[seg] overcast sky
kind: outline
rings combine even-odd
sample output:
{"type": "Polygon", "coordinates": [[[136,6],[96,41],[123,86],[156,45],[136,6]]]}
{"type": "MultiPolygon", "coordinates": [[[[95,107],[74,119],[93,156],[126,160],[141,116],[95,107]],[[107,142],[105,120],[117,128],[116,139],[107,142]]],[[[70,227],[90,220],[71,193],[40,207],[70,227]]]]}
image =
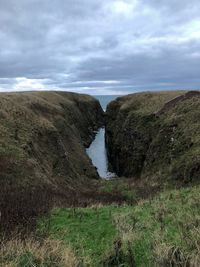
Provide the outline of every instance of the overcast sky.
{"type": "Polygon", "coordinates": [[[63,90],[94,94],[122,94],[144,90],[183,89],[195,89],[200,88],[200,0],[50,0],[0,0],[0,91],[47,90],[63,90]]]}

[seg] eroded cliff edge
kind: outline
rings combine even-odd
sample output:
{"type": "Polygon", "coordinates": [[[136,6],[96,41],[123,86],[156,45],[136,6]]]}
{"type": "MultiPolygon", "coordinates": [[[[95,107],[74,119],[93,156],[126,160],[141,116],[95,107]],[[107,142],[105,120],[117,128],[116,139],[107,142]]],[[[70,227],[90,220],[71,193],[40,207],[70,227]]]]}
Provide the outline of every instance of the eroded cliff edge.
{"type": "Polygon", "coordinates": [[[13,220],[19,220],[17,217],[28,216],[38,212],[38,209],[46,209],[49,201],[56,195],[68,198],[68,202],[72,203],[81,190],[88,184],[91,179],[98,177],[96,170],[85,152],[85,148],[89,145],[94,136],[94,131],[98,129],[103,123],[103,111],[98,101],[91,96],[72,93],[54,92],[28,92],[24,93],[0,93],[0,185],[1,189],[0,198],[0,210],[4,217],[13,217],[13,220]]]}
{"type": "Polygon", "coordinates": [[[196,91],[192,92],[178,91],[169,92],[145,93],[138,93],[118,98],[109,104],[106,113],[106,138],[109,160],[114,170],[119,176],[123,176],[155,180],[160,179],[164,181],[171,179],[183,182],[195,181],[199,180],[200,172],[200,92],[196,91]]]}

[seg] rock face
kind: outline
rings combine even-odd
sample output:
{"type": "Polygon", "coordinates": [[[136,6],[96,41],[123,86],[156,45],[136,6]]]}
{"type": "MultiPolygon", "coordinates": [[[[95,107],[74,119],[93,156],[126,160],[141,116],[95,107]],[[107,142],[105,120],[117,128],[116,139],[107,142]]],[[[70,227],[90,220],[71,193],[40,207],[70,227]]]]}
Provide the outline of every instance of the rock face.
{"type": "MultiPolygon", "coordinates": [[[[0,198],[0,211],[6,205],[5,196],[10,203],[19,201],[20,193],[23,189],[26,195],[29,190],[31,195],[39,194],[40,188],[43,193],[47,188],[57,193],[77,192],[84,184],[89,179],[98,178],[96,170],[92,165],[90,160],[86,154],[85,149],[90,143],[94,136],[93,131],[98,129],[103,123],[103,112],[98,101],[89,96],[72,93],[52,92],[31,92],[27,93],[0,93],[0,185],[1,189],[0,198]]],[[[30,202],[31,197],[27,195],[27,200],[30,202]]],[[[15,208],[14,203],[11,208],[15,208]]]]}
{"type": "Polygon", "coordinates": [[[200,92],[195,92],[173,91],[174,92],[140,93],[121,97],[110,103],[107,109],[106,121],[106,138],[109,160],[115,172],[120,176],[162,179],[175,179],[186,182],[193,180],[198,181],[200,178],[200,92]]]}

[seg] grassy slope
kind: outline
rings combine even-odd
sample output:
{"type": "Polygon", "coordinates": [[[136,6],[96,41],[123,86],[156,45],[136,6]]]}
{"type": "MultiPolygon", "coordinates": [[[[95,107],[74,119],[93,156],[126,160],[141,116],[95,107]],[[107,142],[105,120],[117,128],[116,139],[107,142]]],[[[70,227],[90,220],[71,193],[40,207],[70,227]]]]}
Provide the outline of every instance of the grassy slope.
{"type": "Polygon", "coordinates": [[[155,116],[152,114],[160,109],[164,104],[166,102],[172,99],[183,92],[160,92],[158,93],[141,93],[133,94],[118,98],[110,103],[107,108],[106,136],[109,156],[110,161],[114,169],[119,175],[134,176],[140,175],[142,169],[146,151],[147,151],[153,135],[155,127],[152,127],[155,121],[155,116]]]}
{"type": "MultiPolygon", "coordinates": [[[[95,176],[95,172],[90,169],[84,174],[83,169],[91,165],[84,152],[84,146],[88,145],[91,140],[91,136],[94,129],[97,129],[100,122],[101,110],[99,105],[96,100],[89,96],[70,93],[60,93],[46,92],[44,93],[24,93],[0,94],[0,118],[1,122],[0,129],[1,138],[0,143],[0,154],[1,158],[0,163],[3,170],[0,178],[13,176],[15,172],[9,173],[9,163],[12,163],[17,176],[20,172],[29,175],[29,180],[33,174],[33,180],[38,178],[46,183],[49,177],[65,174],[67,168],[67,175],[74,179],[81,175],[89,177],[95,176]],[[82,163],[82,168],[77,160],[78,156],[82,163]],[[63,161],[69,165],[63,167],[63,161]]],[[[20,182],[21,177],[14,182],[20,182]]]]}
{"type": "Polygon", "coordinates": [[[34,216],[36,213],[48,208],[48,204],[52,199],[54,195],[56,199],[64,198],[71,204],[75,199],[78,200],[77,196],[87,182],[93,178],[98,178],[97,173],[90,160],[85,153],[85,147],[91,142],[93,134],[93,130],[96,130],[102,122],[102,110],[98,101],[90,96],[71,93],[53,92],[29,92],[25,93],[0,93],[0,184],[1,188],[0,199],[0,209],[3,212],[2,217],[6,223],[6,217],[9,221],[8,225],[14,224],[19,220],[24,217],[34,216]]]}
{"type": "Polygon", "coordinates": [[[35,266],[40,267],[64,267],[87,266],[95,267],[106,266],[160,267],[181,266],[198,267],[200,260],[200,208],[199,204],[200,186],[190,188],[168,191],[157,196],[150,200],[140,201],[137,205],[133,206],[126,205],[122,206],[113,205],[107,206],[96,206],[88,208],[60,209],[55,209],[51,212],[50,217],[42,218],[38,223],[38,233],[40,238],[36,240],[12,240],[2,246],[0,250],[0,266],[25,267],[35,266]],[[49,237],[43,239],[43,236],[49,237]]]}
{"type": "Polygon", "coordinates": [[[179,91],[173,92],[141,93],[127,96],[119,98],[115,101],[111,102],[107,111],[107,140],[110,159],[115,169],[119,175],[132,176],[145,178],[151,180],[161,179],[161,184],[168,179],[184,182],[195,181],[199,181],[200,143],[199,133],[200,131],[199,121],[200,107],[200,97],[195,96],[186,100],[178,102],[168,110],[159,115],[155,115],[164,105],[168,101],[173,99],[177,96],[186,93],[179,91]]]}
{"type": "Polygon", "coordinates": [[[120,207],[115,205],[86,208],[66,209],[55,209],[51,214],[50,218],[41,220],[39,226],[40,231],[47,232],[51,239],[61,240],[68,246],[72,248],[79,262],[86,266],[134,266],[134,262],[139,267],[171,266],[170,261],[173,266],[188,266],[197,267],[200,260],[200,255],[199,251],[200,247],[200,208],[199,204],[200,186],[191,188],[168,191],[159,195],[152,200],[142,201],[135,206],[131,206],[125,205],[120,207]]]}

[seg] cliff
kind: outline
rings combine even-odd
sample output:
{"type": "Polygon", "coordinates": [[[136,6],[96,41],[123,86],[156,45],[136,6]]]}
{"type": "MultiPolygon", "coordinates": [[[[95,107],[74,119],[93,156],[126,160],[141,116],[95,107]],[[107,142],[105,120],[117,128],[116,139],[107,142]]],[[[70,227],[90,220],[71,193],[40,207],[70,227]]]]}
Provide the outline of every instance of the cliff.
{"type": "Polygon", "coordinates": [[[72,93],[54,92],[29,92],[25,93],[0,93],[0,185],[1,189],[0,198],[0,210],[4,217],[8,217],[15,221],[24,216],[34,215],[40,209],[46,208],[49,202],[56,196],[63,196],[68,199],[69,204],[73,202],[78,192],[88,184],[89,180],[98,178],[96,170],[92,165],[90,160],[86,154],[85,149],[93,139],[94,133],[103,123],[103,112],[98,101],[89,96],[72,93]]]}
{"type": "Polygon", "coordinates": [[[200,126],[199,122],[200,116],[200,92],[168,91],[164,92],[152,93],[139,93],[121,97],[110,103],[107,109],[106,138],[109,160],[114,170],[119,176],[123,176],[156,180],[161,179],[162,182],[166,180],[175,180],[186,183],[192,181],[198,181],[200,176],[200,126]]]}

